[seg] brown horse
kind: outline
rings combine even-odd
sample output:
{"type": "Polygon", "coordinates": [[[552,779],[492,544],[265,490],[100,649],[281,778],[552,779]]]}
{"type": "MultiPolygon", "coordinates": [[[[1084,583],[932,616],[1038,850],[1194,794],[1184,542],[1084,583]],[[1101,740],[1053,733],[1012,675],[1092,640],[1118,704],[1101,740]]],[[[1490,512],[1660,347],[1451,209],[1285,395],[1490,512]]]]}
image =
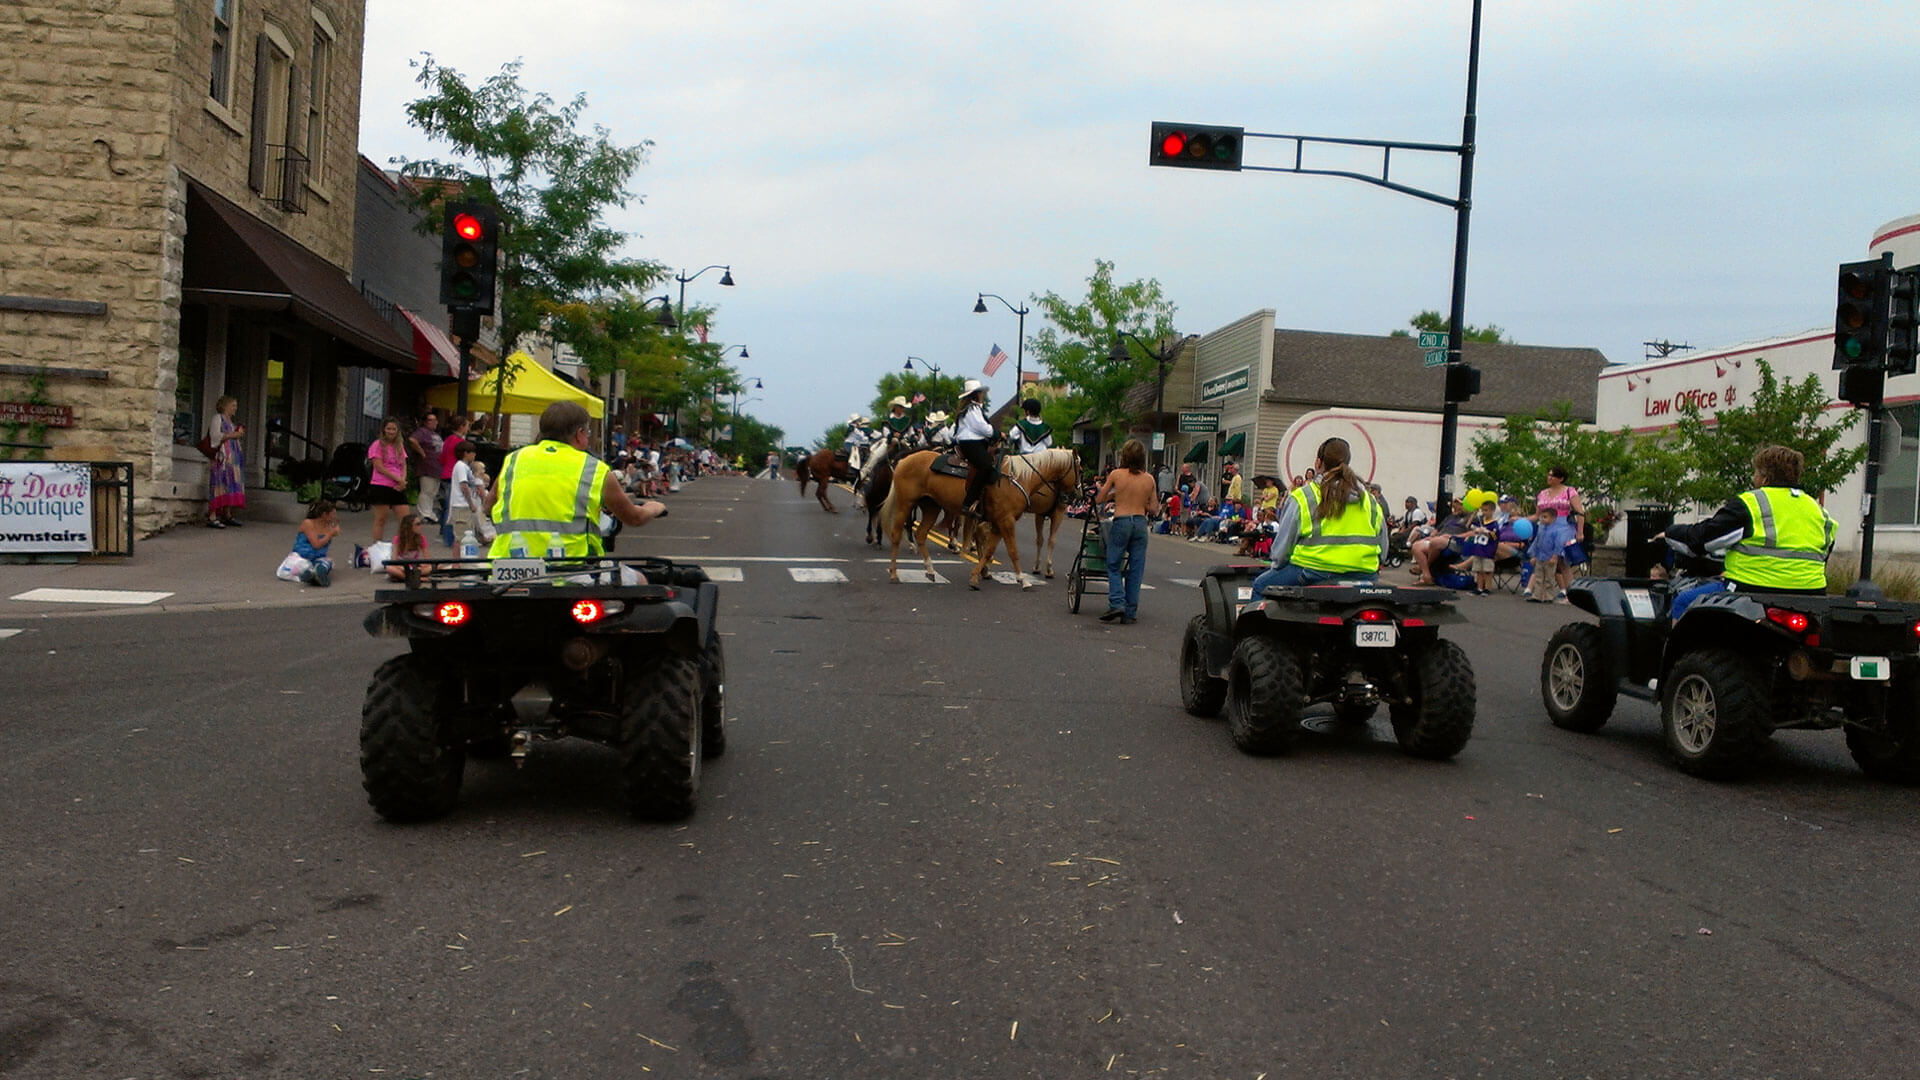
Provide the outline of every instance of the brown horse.
{"type": "Polygon", "coordinates": [[[817,484],[816,492],[818,500],[825,511],[837,513],[837,509],[831,504],[827,491],[830,480],[854,481],[856,475],[844,458],[836,458],[833,448],[823,448],[816,451],[796,468],[801,496],[805,496],[810,478],[817,484]]]}
{"type": "Polygon", "coordinates": [[[890,492],[893,474],[893,461],[883,460],[868,470],[868,476],[862,496],[868,515],[866,538],[867,544],[879,544],[883,525],[881,510],[890,492]]]}
{"type": "MultiPolygon", "coordinates": [[[[1023,590],[1033,586],[1022,570],[1015,535],[1016,519],[1038,500],[1051,512],[1060,492],[1070,490],[1078,475],[1078,457],[1070,450],[1054,449],[1005,459],[1006,468],[999,480],[987,488],[980,501],[986,523],[992,529],[970,577],[969,587],[977,589],[998,545],[1004,542],[1017,580],[1023,590]]],[[[890,579],[898,583],[897,558],[902,533],[907,524],[908,511],[928,498],[950,513],[957,512],[965,495],[966,480],[931,471],[939,452],[925,451],[906,456],[895,468],[891,488],[882,511],[891,542],[890,579]]],[[[926,540],[938,515],[925,515],[914,531],[914,543],[921,555],[929,581],[935,576],[926,540]]]]}

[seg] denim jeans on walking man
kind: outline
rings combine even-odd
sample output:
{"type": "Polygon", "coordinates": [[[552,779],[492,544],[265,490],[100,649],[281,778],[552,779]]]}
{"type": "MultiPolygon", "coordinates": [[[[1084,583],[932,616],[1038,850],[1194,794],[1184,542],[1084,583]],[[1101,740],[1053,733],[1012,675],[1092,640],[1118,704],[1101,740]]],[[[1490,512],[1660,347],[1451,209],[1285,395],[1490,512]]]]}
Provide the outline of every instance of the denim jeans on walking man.
{"type": "Polygon", "coordinates": [[[1131,622],[1136,616],[1144,571],[1149,532],[1147,518],[1143,515],[1129,515],[1115,518],[1108,524],[1105,549],[1108,577],[1109,608],[1123,610],[1125,619],[1131,622]]]}

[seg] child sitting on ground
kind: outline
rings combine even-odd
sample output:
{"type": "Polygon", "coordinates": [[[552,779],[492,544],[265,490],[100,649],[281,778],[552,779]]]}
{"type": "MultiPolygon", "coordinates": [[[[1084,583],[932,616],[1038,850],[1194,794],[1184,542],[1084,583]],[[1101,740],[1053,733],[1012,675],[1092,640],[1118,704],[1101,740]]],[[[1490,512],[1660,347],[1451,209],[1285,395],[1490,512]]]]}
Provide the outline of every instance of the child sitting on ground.
{"type": "Polygon", "coordinates": [[[331,500],[321,499],[310,505],[294,539],[292,551],[276,571],[276,576],[282,580],[301,582],[319,587],[328,587],[332,566],[329,552],[331,543],[341,530],[337,508],[331,500]]]}
{"type": "MultiPolygon", "coordinates": [[[[419,530],[420,520],[417,514],[407,514],[400,521],[398,533],[394,542],[391,559],[420,559],[428,556],[428,540],[419,530]]],[[[407,568],[393,565],[389,561],[384,568],[388,576],[394,581],[404,581],[407,568]]],[[[428,571],[423,566],[418,572],[424,576],[428,571]]]]}

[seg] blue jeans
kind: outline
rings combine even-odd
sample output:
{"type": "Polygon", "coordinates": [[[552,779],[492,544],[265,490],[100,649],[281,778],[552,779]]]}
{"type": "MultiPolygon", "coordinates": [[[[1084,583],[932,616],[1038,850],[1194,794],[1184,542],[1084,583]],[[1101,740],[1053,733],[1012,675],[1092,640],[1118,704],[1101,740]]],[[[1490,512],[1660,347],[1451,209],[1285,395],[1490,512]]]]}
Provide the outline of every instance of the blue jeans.
{"type": "Polygon", "coordinates": [[[1105,550],[1110,608],[1123,610],[1127,619],[1136,617],[1143,576],[1148,540],[1148,521],[1142,514],[1114,518],[1108,525],[1105,550]]]}
{"type": "Polygon", "coordinates": [[[1377,572],[1337,572],[1316,570],[1290,563],[1282,567],[1271,568],[1257,576],[1252,583],[1254,597],[1259,598],[1267,587],[1278,585],[1314,585],[1334,581],[1371,582],[1377,578],[1377,572]]]}
{"type": "Polygon", "coordinates": [[[1694,601],[1705,595],[1725,591],[1728,584],[1722,579],[1714,579],[1685,587],[1673,595],[1669,607],[1669,621],[1676,624],[1684,612],[1694,601]]]}

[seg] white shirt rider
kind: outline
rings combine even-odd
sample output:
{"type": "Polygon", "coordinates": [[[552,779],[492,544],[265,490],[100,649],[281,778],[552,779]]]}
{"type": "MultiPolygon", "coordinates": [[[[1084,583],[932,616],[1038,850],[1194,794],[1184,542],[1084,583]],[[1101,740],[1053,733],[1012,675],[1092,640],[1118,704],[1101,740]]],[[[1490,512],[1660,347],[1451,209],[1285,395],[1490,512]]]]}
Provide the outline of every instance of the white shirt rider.
{"type": "Polygon", "coordinates": [[[970,403],[964,411],[959,421],[955,436],[956,441],[987,440],[993,438],[993,430],[987,419],[984,405],[977,403],[970,403]]]}

